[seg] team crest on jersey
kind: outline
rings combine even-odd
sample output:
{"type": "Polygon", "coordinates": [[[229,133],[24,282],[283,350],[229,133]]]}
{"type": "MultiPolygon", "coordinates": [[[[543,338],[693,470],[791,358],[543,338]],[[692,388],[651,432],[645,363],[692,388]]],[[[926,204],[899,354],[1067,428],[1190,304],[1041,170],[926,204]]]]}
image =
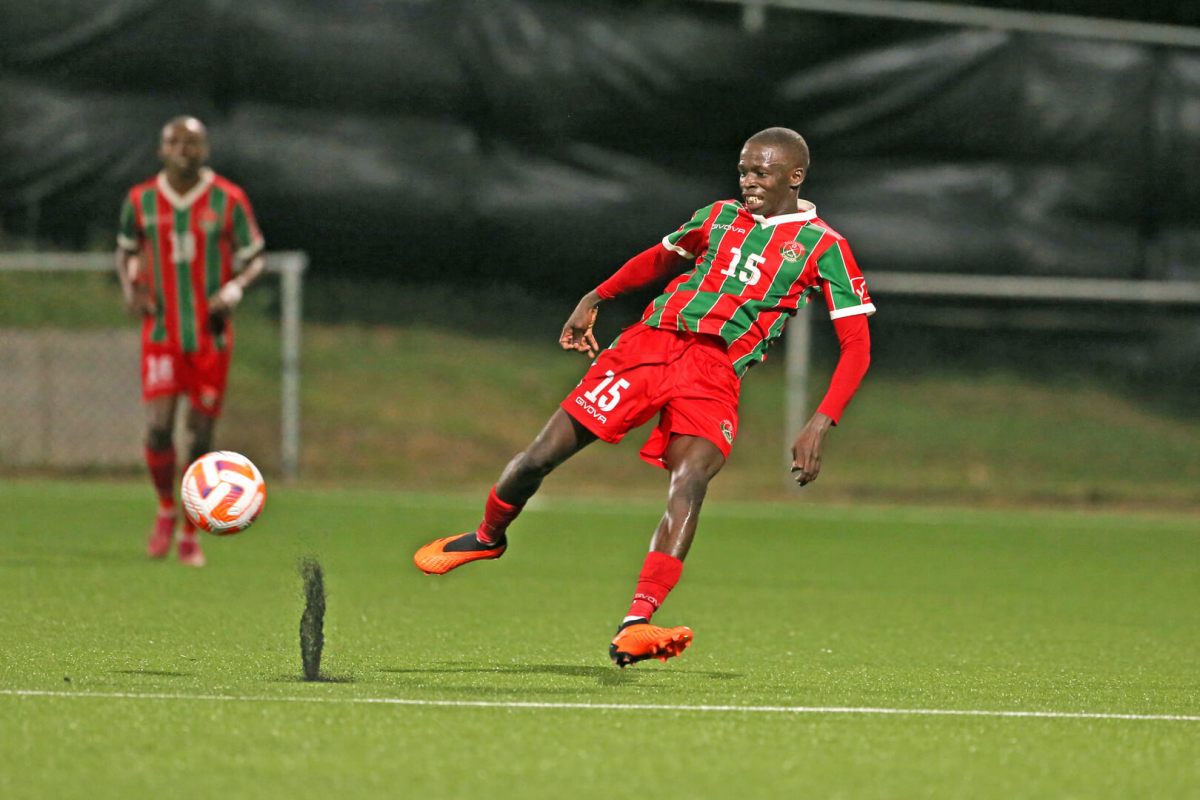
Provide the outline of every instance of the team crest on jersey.
{"type": "Polygon", "coordinates": [[[216,228],[219,224],[219,217],[210,207],[200,212],[199,217],[199,224],[206,230],[210,231],[216,228]]]}
{"type": "Polygon", "coordinates": [[[792,263],[799,261],[804,257],[806,251],[803,245],[798,242],[792,241],[783,244],[780,248],[780,254],[785,261],[792,263]]]}
{"type": "Polygon", "coordinates": [[[732,422],[726,419],[721,421],[720,426],[721,432],[728,444],[732,445],[734,433],[732,422]]]}

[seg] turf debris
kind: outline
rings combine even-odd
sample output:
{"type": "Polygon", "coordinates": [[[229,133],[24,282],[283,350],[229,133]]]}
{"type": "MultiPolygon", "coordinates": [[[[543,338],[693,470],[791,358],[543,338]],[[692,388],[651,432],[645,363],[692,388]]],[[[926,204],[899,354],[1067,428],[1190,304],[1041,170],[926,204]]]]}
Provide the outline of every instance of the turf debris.
{"type": "Polygon", "coordinates": [[[321,681],[320,666],[324,642],[323,624],[326,607],[326,600],[323,569],[315,558],[306,557],[299,563],[299,571],[303,581],[303,591],[305,603],[299,626],[301,656],[305,681],[321,681]]]}

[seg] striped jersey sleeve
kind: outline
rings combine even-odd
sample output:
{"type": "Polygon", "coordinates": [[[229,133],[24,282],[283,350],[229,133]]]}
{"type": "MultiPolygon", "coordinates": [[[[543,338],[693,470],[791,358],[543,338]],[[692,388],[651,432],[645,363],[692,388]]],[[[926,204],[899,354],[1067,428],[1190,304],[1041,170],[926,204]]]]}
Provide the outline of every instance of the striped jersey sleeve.
{"type": "Polygon", "coordinates": [[[835,319],[861,314],[872,315],[876,309],[869,295],[865,280],[846,241],[838,236],[833,244],[818,258],[816,264],[830,318],[835,319]]]}
{"type": "Polygon", "coordinates": [[[121,208],[117,236],[117,243],[120,248],[127,251],[135,252],[139,249],[142,233],[138,225],[137,216],[134,204],[134,192],[130,191],[126,196],[121,208]]]}
{"type": "Polygon", "coordinates": [[[707,249],[712,219],[718,203],[713,203],[696,211],[691,218],[672,233],[663,238],[662,243],[664,247],[689,260],[694,260],[707,249]]]}
{"type": "Polygon", "coordinates": [[[236,256],[243,264],[250,259],[261,253],[265,246],[265,242],[257,223],[249,199],[241,190],[232,193],[232,238],[236,256]]]}

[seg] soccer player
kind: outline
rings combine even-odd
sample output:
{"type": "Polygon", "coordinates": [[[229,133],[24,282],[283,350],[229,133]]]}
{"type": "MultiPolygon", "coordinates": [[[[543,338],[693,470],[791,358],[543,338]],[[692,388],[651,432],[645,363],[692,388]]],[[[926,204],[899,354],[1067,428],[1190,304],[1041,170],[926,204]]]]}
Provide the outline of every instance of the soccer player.
{"type": "MultiPolygon", "coordinates": [[[[158,512],[147,546],[147,555],[156,559],[168,556],[179,515],[175,499],[176,450],[172,439],[179,395],[186,394],[190,405],[186,420],[189,437],[189,462],[211,449],[214,425],[221,410],[234,335],[231,316],[247,287],[259,277],[264,265],[264,242],[244,190],[205,166],[209,155],[207,132],[201,121],[188,115],[171,119],[162,129],[158,155],[164,167],[158,175],[131,188],[121,209],[115,261],[127,309],[142,317],[141,381],[147,421],[144,455],[158,499],[158,512]]],[[[178,558],[184,564],[201,568],[206,562],[194,529],[185,514],[179,537],[178,558]]]]}
{"type": "Polygon", "coordinates": [[[870,348],[867,317],[876,310],[846,240],[818,217],[814,205],[798,196],[810,162],[806,141],[793,130],[775,127],[753,134],[741,150],[739,162],[741,201],[721,200],[700,209],[679,229],[631,260],[580,300],[561,331],[560,346],[595,358],[581,382],[565,399],[530,445],[510,461],[487,498],[482,522],[474,531],[438,539],[416,551],[414,562],[424,573],[442,574],[472,561],[499,558],[507,548],[506,530],[552,469],[598,438],[612,443],[658,414],[658,423],[639,455],[670,473],[666,512],[655,530],[627,613],[609,647],[610,658],[620,667],[652,657],[665,661],[683,651],[694,638],[689,627],[656,627],[650,621],[680,578],[709,482],[725,463],[737,434],[739,382],[749,367],[762,360],[803,298],[822,295],[840,343],[840,355],[828,392],[792,444],[792,473],[801,486],[818,478],[826,433],[839,419],[868,368],[870,348]],[[637,323],[624,329],[609,348],[600,352],[592,330],[601,301],[671,278],[637,323]]]}

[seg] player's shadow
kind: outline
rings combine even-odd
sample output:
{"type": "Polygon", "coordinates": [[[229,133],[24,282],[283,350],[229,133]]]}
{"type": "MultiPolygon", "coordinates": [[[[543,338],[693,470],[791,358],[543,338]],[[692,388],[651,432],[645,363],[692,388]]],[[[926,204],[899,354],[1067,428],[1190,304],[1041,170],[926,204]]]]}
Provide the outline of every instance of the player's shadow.
{"type": "Polygon", "coordinates": [[[270,682],[277,683],[315,683],[338,684],[346,684],[357,683],[356,678],[351,675],[322,675],[314,679],[310,679],[302,675],[283,675],[277,676],[270,682]]]}
{"type": "MultiPolygon", "coordinates": [[[[649,671],[644,670],[640,673],[630,669],[620,669],[614,666],[605,666],[562,664],[539,664],[505,665],[486,667],[451,662],[440,666],[415,668],[382,668],[379,672],[395,674],[465,674],[469,673],[486,674],[545,674],[576,678],[593,678],[602,686],[625,685],[636,682],[642,673],[649,675],[649,671]]],[[[673,674],[681,676],[696,676],[716,680],[727,680],[742,677],[737,672],[677,670],[673,674]]]]}
{"type": "Polygon", "coordinates": [[[191,677],[195,673],[163,670],[135,669],[125,669],[121,670],[113,670],[111,674],[120,674],[159,677],[170,677],[174,678],[181,677],[191,677]]]}
{"type": "MultiPolygon", "coordinates": [[[[546,664],[512,665],[501,668],[496,671],[514,674],[551,674],[572,677],[594,677],[602,684],[617,685],[631,681],[641,674],[650,675],[650,671],[643,669],[639,672],[629,669],[623,669],[613,666],[592,666],[546,664]]],[[[717,680],[727,680],[741,677],[739,673],[716,671],[704,671],[677,669],[670,673],[681,677],[694,676],[717,680]]]]}

